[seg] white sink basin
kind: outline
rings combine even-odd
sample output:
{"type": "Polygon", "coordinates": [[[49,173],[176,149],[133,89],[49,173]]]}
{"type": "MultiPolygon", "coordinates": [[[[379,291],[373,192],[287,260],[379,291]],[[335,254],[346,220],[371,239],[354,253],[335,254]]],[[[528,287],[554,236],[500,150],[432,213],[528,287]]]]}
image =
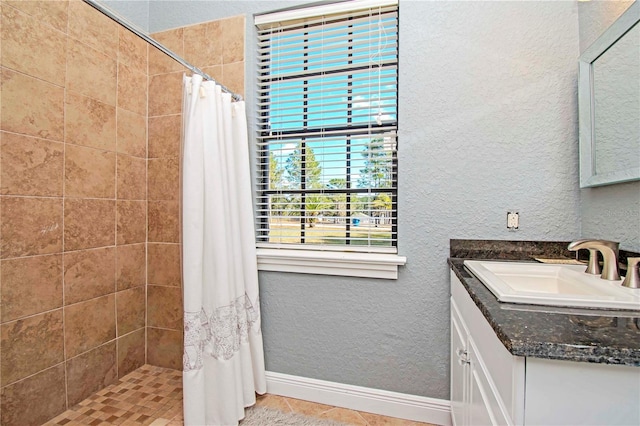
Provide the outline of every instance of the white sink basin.
{"type": "Polygon", "coordinates": [[[602,280],[599,275],[592,275],[584,273],[586,267],[581,265],[568,265],[516,262],[482,261],[464,260],[465,266],[502,302],[526,304],[560,306],[636,310],[640,310],[640,290],[621,287],[622,280],[614,281],[602,280]]]}

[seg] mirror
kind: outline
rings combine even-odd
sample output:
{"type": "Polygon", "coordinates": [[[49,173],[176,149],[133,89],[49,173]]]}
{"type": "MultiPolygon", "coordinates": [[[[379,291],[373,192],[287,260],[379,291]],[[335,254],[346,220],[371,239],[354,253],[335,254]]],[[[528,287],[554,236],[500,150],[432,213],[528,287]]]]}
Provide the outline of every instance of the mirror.
{"type": "Polygon", "coordinates": [[[580,150],[580,187],[590,187],[636,180],[640,179],[640,2],[634,2],[621,17],[610,26],[580,57],[579,94],[580,150]]]}

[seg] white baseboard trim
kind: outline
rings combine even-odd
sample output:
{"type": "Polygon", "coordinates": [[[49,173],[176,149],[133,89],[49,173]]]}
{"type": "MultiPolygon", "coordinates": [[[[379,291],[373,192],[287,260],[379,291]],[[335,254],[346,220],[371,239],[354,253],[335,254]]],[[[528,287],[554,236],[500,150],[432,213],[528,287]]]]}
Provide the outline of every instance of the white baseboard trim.
{"type": "Polygon", "coordinates": [[[361,411],[410,420],[448,426],[451,426],[451,410],[450,401],[369,388],[338,383],[266,371],[267,393],[361,411]]]}

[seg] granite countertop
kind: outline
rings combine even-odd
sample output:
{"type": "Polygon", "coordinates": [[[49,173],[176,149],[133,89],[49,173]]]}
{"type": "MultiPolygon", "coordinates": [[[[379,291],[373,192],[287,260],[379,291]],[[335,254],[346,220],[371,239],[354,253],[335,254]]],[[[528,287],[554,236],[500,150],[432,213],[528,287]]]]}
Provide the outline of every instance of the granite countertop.
{"type": "Polygon", "coordinates": [[[462,265],[465,259],[533,260],[540,257],[567,258],[574,254],[561,250],[567,243],[506,242],[506,247],[497,241],[451,240],[451,254],[449,264],[504,346],[515,356],[522,356],[575,361],[626,365],[640,367],[640,312],[597,309],[584,309],[502,303],[476,278],[462,265]],[[477,247],[485,245],[487,251],[477,247]],[[469,248],[474,245],[478,245],[475,250],[469,248]]]}

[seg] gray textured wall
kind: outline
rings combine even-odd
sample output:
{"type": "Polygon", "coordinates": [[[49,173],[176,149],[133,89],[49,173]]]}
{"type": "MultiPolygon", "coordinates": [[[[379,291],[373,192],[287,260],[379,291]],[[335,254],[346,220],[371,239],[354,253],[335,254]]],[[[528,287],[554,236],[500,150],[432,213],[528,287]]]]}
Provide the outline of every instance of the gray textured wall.
{"type": "MultiPolygon", "coordinates": [[[[582,236],[589,238],[603,238],[622,242],[620,247],[634,251],[640,251],[640,181],[618,184],[594,188],[586,188],[581,190],[581,207],[580,211],[582,236]]],[[[581,53],[585,50],[601,35],[603,31],[621,15],[633,2],[629,1],[593,1],[579,3],[580,43],[581,53]]],[[[629,152],[628,155],[640,155],[638,152],[629,152]]]]}
{"type": "MultiPolygon", "coordinates": [[[[569,240],[579,236],[578,209],[577,104],[578,11],[575,2],[418,2],[400,0],[399,221],[399,252],[408,257],[408,264],[401,268],[398,281],[359,279],[261,272],[260,277],[265,349],[267,370],[442,399],[449,399],[449,283],[447,262],[449,238],[544,240],[569,240]],[[511,234],[505,227],[507,209],[517,209],[521,215],[521,230],[511,234]]],[[[155,31],[242,13],[250,15],[294,4],[290,2],[230,1],[175,2],[154,0],[150,4],[150,30],[155,31]]],[[[252,40],[247,45],[247,81],[255,74],[252,40]]],[[[253,117],[252,96],[248,90],[249,118],[253,117]]],[[[248,34],[254,34],[251,22],[247,19],[248,34]]]]}

